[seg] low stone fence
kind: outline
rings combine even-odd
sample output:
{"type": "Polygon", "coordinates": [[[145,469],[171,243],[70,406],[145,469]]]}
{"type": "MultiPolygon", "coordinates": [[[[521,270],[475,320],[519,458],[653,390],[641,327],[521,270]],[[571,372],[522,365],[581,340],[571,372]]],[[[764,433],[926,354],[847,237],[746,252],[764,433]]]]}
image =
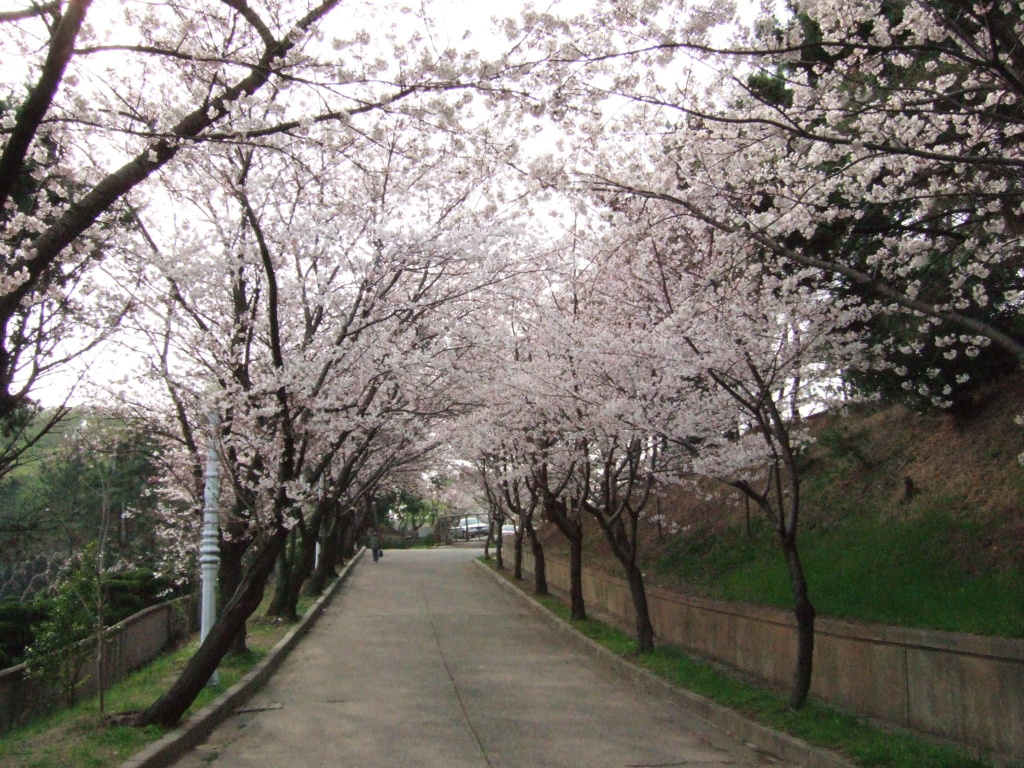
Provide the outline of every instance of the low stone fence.
{"type": "MultiPolygon", "coordinates": [[[[104,646],[105,676],[105,688],[148,663],[176,640],[186,636],[196,629],[196,599],[188,596],[150,607],[128,618],[108,629],[104,646]]],[[[56,685],[26,677],[26,666],[22,664],[0,671],[0,733],[60,707],[62,703],[59,689],[56,685]]],[[[81,682],[76,693],[76,699],[80,700],[95,696],[98,692],[95,674],[95,653],[90,653],[83,665],[81,682]]]]}
{"type": "MultiPolygon", "coordinates": [[[[1024,759],[1024,641],[868,624],[819,618],[817,622],[812,693],[851,711],[1015,759],[1024,759]]],[[[781,609],[697,598],[657,588],[647,588],[649,608],[658,640],[724,663],[784,688],[790,684],[796,655],[796,628],[792,614],[781,609]]],[[[634,613],[626,580],[584,568],[583,585],[587,605],[610,616],[625,629],[634,630],[634,613]]],[[[568,563],[548,557],[547,575],[550,588],[567,592],[570,584],[568,563]]],[[[533,571],[533,558],[524,551],[524,570],[533,571]]]]}

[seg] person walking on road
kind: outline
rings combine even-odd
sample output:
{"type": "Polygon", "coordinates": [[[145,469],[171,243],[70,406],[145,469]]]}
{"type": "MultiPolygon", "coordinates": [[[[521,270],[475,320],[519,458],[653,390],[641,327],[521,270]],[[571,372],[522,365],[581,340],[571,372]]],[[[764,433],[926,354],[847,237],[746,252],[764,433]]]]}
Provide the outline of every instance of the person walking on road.
{"type": "Polygon", "coordinates": [[[371,530],[370,543],[370,547],[372,551],[373,560],[375,563],[379,560],[381,552],[380,547],[380,538],[376,529],[371,530]]]}

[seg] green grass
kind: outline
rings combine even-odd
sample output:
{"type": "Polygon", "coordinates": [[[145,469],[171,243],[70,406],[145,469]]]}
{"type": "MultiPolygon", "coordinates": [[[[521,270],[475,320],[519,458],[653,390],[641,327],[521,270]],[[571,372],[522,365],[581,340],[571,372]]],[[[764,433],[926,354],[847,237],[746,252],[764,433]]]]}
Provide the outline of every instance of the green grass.
{"type": "MultiPolygon", "coordinates": [[[[937,511],[906,520],[880,522],[877,518],[853,515],[834,525],[804,531],[800,537],[800,548],[811,597],[820,615],[903,626],[1019,638],[1024,636],[1024,573],[1009,569],[977,569],[957,557],[957,545],[978,534],[969,524],[937,511]]],[[[771,532],[764,526],[750,539],[738,531],[683,539],[650,566],[656,573],[680,579],[710,596],[789,608],[792,604],[785,564],[771,532]]]]}
{"type": "MultiPolygon", "coordinates": [[[[101,721],[96,700],[90,700],[36,721],[0,736],[0,763],[6,768],[112,768],[164,734],[167,730],[156,726],[138,728],[106,724],[101,721]]],[[[198,641],[194,640],[176,651],[159,657],[150,664],[111,687],[105,695],[105,713],[130,712],[147,707],[171,684],[197,647],[198,641]]],[[[186,713],[185,718],[207,705],[238,681],[263,658],[293,625],[266,621],[258,617],[250,621],[248,636],[249,653],[226,656],[219,668],[220,683],[205,688],[186,713]]],[[[313,602],[314,598],[301,598],[297,612],[302,616],[313,602]]]]}
{"type": "Polygon", "coordinates": [[[537,601],[585,635],[614,653],[680,687],[693,691],[760,723],[802,739],[813,745],[843,753],[855,763],[866,768],[991,768],[991,763],[977,759],[959,749],[930,742],[908,733],[883,729],[862,718],[842,712],[812,700],[798,712],[789,707],[783,694],[751,683],[717,665],[689,656],[676,647],[662,646],[649,653],[637,654],[635,640],[625,632],[592,619],[572,621],[568,607],[554,597],[534,597],[537,601]]]}

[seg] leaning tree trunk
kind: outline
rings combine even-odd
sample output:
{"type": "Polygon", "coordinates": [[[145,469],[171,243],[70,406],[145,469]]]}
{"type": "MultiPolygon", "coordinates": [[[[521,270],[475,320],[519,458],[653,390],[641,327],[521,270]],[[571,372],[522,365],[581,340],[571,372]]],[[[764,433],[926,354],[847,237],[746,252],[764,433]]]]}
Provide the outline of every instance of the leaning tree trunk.
{"type": "Polygon", "coordinates": [[[631,517],[629,530],[619,516],[613,521],[606,520],[599,509],[589,505],[585,507],[599,524],[614,555],[623,567],[629,586],[634,609],[637,647],[639,652],[646,652],[654,649],[654,631],[650,615],[643,575],[637,562],[636,531],[636,517],[631,517]]]}
{"type": "Polygon", "coordinates": [[[235,636],[262,601],[265,585],[287,540],[288,530],[279,526],[264,543],[257,553],[238,589],[226,606],[203,642],[190,659],[170,689],[148,708],[134,717],[131,724],[138,726],[159,725],[170,727],[176,725],[183,714],[199,694],[230,648],[235,636]]]}
{"type": "Polygon", "coordinates": [[[534,594],[540,596],[545,596],[549,594],[549,590],[546,575],[546,562],[543,547],[532,525],[532,521],[527,518],[524,523],[525,529],[530,541],[531,549],[534,559],[534,594]]]}
{"type": "Polygon", "coordinates": [[[795,536],[781,535],[781,543],[789,571],[797,629],[797,657],[789,705],[794,709],[801,709],[806,702],[812,679],[813,651],[814,647],[814,628],[816,612],[809,598],[806,580],[796,543],[795,536]]]}
{"type": "Polygon", "coordinates": [[[638,651],[647,652],[654,649],[654,631],[651,619],[642,572],[636,564],[625,564],[627,578],[635,611],[636,638],[638,651]]]}

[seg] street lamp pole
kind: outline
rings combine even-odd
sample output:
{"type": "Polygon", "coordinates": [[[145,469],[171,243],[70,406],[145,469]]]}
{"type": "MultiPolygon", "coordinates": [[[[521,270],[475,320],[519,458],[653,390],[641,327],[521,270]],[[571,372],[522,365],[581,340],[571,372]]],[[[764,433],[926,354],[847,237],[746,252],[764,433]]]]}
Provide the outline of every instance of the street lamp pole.
{"type": "MultiPolygon", "coordinates": [[[[219,546],[219,517],[218,513],[219,493],[219,462],[216,446],[216,436],[219,425],[219,416],[215,411],[211,411],[209,417],[210,431],[206,463],[204,497],[204,524],[202,538],[200,559],[201,571],[201,615],[200,642],[204,641],[216,620],[216,585],[220,559],[219,546]]],[[[219,683],[218,673],[215,669],[208,683],[214,685],[219,683]]]]}

